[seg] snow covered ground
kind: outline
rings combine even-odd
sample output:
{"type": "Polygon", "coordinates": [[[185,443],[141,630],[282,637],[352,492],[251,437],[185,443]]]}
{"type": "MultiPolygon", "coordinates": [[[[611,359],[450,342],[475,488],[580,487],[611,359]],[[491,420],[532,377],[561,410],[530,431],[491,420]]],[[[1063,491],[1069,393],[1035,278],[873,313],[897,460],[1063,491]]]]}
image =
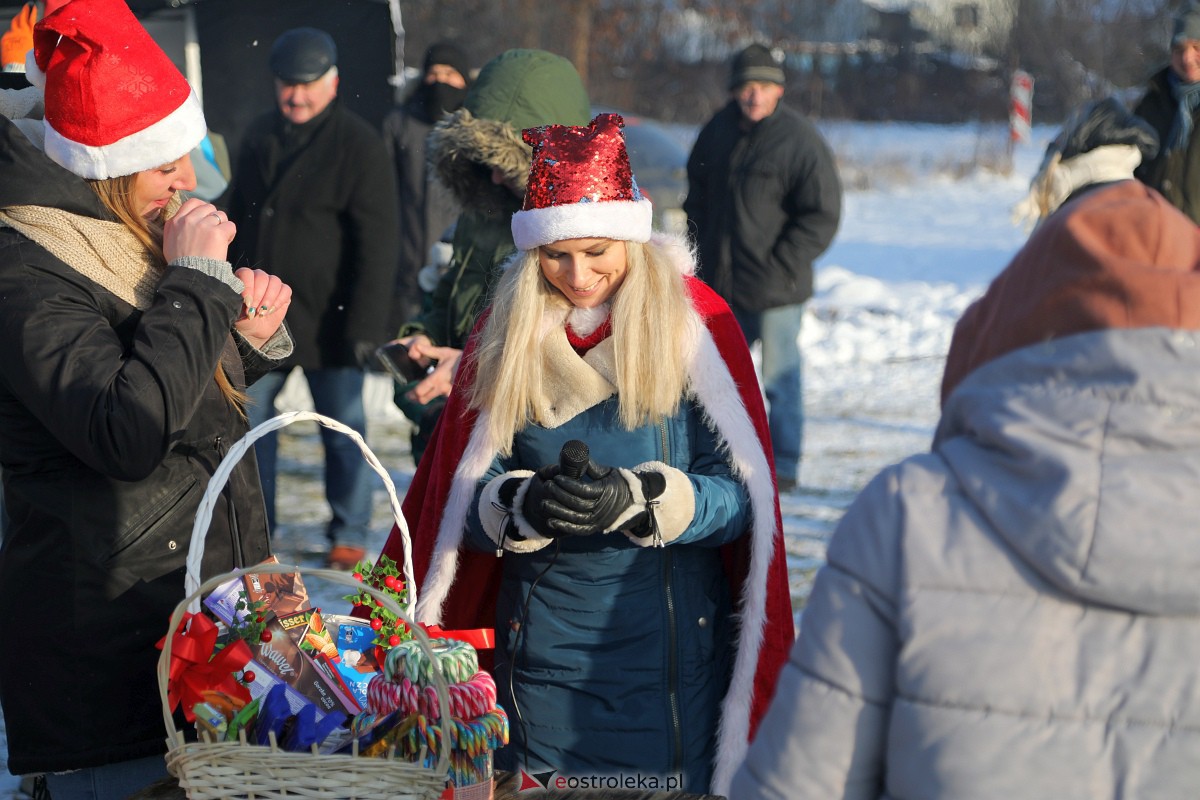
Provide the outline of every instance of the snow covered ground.
{"type": "MultiPolygon", "coordinates": [[[[817,267],[817,295],[808,305],[801,342],[805,360],[806,439],[800,489],[782,499],[795,606],[800,609],[823,557],[826,540],[855,494],[879,469],[910,454],[927,449],[938,417],[938,392],[943,361],[955,319],[1022,245],[1026,232],[1010,223],[1010,209],[1024,194],[1053,130],[1035,129],[1033,143],[1019,145],[1007,170],[1005,126],[827,123],[820,126],[837,154],[847,188],[841,230],[817,267]]],[[[279,522],[275,548],[282,561],[318,566],[323,551],[323,527],[327,512],[322,500],[321,465],[315,424],[298,422],[282,431],[279,522]]],[[[390,386],[382,378],[369,384],[371,415],[368,442],[402,494],[413,475],[405,422],[390,403],[390,386]]],[[[370,544],[375,556],[386,537],[392,521],[385,491],[377,491],[375,522],[370,544]]],[[[7,774],[4,723],[0,716],[0,798],[20,797],[17,780],[7,774]]],[[[340,589],[313,587],[328,609],[342,607],[340,589]]],[[[305,407],[305,390],[297,383],[286,395],[292,408],[305,407]]]]}

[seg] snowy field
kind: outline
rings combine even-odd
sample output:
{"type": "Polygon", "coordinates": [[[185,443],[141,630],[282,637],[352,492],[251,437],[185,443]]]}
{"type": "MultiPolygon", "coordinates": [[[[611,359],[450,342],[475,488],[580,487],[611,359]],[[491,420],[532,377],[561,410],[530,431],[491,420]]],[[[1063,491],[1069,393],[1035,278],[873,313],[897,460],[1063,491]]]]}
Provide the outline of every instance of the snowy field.
{"type": "MultiPolygon", "coordinates": [[[[1034,142],[1018,146],[1008,166],[1005,127],[827,123],[820,126],[837,155],[847,189],[841,228],[831,248],[818,263],[816,296],[808,305],[801,342],[805,360],[806,437],[800,490],[781,498],[795,607],[801,609],[831,532],[857,491],[882,467],[928,447],[938,416],[938,393],[944,357],[955,320],[1024,242],[1026,232],[1010,222],[1010,209],[1024,194],[1053,130],[1034,129],[1034,142]]],[[[281,433],[277,553],[283,561],[318,567],[324,550],[323,531],[327,513],[322,497],[320,453],[315,423],[297,423],[281,433]]],[[[390,386],[380,377],[368,385],[371,414],[368,442],[402,494],[413,476],[406,423],[390,403],[390,386]]],[[[391,512],[380,482],[369,556],[377,555],[391,527],[391,512]]],[[[0,798],[21,797],[17,779],[7,774],[3,720],[0,716],[0,798]]],[[[344,608],[340,588],[312,586],[326,608],[344,608]]],[[[285,394],[289,408],[304,408],[308,397],[298,382],[285,394]]]]}

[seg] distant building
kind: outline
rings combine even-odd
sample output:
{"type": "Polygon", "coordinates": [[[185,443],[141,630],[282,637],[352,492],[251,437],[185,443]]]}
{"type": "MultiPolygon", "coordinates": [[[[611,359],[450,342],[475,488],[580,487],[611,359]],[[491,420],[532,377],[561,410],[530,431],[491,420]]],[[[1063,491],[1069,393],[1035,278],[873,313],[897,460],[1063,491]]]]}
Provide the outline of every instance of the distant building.
{"type": "Polygon", "coordinates": [[[798,0],[790,32],[792,39],[787,48],[792,51],[857,53],[872,52],[955,55],[969,59],[998,56],[1006,47],[1014,18],[1014,3],[1010,0],[798,0]]]}

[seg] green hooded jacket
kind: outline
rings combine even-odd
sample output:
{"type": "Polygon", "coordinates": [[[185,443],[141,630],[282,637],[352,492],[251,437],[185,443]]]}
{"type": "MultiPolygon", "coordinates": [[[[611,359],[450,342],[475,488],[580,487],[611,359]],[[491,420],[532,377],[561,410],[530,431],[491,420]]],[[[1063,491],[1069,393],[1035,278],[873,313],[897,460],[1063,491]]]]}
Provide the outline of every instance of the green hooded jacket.
{"type": "Polygon", "coordinates": [[[510,228],[512,215],[521,207],[533,150],[521,138],[522,129],[552,124],[585,125],[590,121],[589,97],[577,72],[569,60],[542,50],[514,49],[497,56],[485,65],[468,93],[463,107],[437,124],[430,135],[428,153],[438,179],[449,188],[463,209],[454,230],[452,263],[433,291],[428,311],[402,328],[400,336],[423,332],[437,345],[463,348],[477,317],[487,303],[502,263],[515,251],[510,228]],[[520,198],[511,189],[493,182],[493,170],[498,170],[507,185],[520,189],[520,198]]]}

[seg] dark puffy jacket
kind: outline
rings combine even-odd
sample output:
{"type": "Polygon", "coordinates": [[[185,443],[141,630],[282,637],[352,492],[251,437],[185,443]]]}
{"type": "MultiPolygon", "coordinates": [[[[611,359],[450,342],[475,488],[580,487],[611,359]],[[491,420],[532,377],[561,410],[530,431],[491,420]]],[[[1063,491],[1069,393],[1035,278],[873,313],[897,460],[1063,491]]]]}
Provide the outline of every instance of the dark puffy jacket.
{"type": "Polygon", "coordinates": [[[393,337],[386,323],[393,295],[398,249],[396,193],[389,160],[380,135],[365,121],[344,108],[335,100],[321,115],[302,125],[290,125],[274,110],[256,119],[244,137],[229,194],[229,215],[239,228],[230,252],[235,265],[259,267],[279,277],[294,290],[287,323],[296,342],[293,363],[309,369],[355,366],[354,342],[383,342],[393,337]]]}
{"type": "MultiPolygon", "coordinates": [[[[168,266],[152,305],[139,312],[10,228],[0,228],[0,459],[9,524],[0,553],[0,613],[20,642],[0,663],[0,693],[8,735],[9,767],[15,774],[85,768],[165,752],[165,733],[155,673],[157,641],[166,633],[169,614],[184,597],[184,565],[197,506],[226,448],[246,433],[246,424],[220,393],[213,376],[219,359],[236,386],[274,365],[246,347],[241,353],[229,331],[241,308],[241,296],[224,283],[197,270],[168,266]]],[[[6,120],[0,118],[0,206],[38,204],[107,220],[107,213],[83,181],[49,161],[6,120]]],[[[246,454],[217,500],[205,547],[203,577],[262,560],[270,551],[253,454],[246,454]]]]}
{"type": "Polygon", "coordinates": [[[422,293],[416,277],[426,263],[429,249],[455,221],[459,211],[458,204],[445,186],[433,180],[427,158],[427,139],[435,121],[428,118],[423,95],[419,90],[404,105],[388,114],[383,123],[383,139],[393,163],[398,195],[399,257],[395,292],[388,329],[394,333],[404,323],[416,317],[422,307],[422,293]]]}
{"type": "Polygon", "coordinates": [[[1135,177],[1160,192],[1176,207],[1200,225],[1200,125],[1195,125],[1186,147],[1168,152],[1169,140],[1177,109],[1168,82],[1169,68],[1164,68],[1151,79],[1147,92],[1136,106],[1134,112],[1152,125],[1159,134],[1160,146],[1157,156],[1142,163],[1135,171],[1135,177]]]}
{"type": "Polygon", "coordinates": [[[736,310],[755,312],[805,301],[813,294],[813,261],[830,245],[840,222],[842,190],[833,155],[818,131],[803,115],[781,103],[773,114],[747,130],[742,129],[740,109],[731,101],[701,129],[688,161],[689,191],[684,207],[697,242],[700,276],[736,310]]]}
{"type": "MultiPolygon", "coordinates": [[[[592,774],[621,765],[627,774],[684,775],[688,791],[705,792],[711,782],[722,699],[728,690],[733,658],[732,596],[718,548],[744,534],[750,513],[746,490],[731,473],[716,436],[704,421],[704,411],[693,403],[684,404],[674,417],[629,431],[617,421],[617,398],[612,397],[554,428],[530,425],[515,436],[512,457],[497,459],[483,483],[514,470],[535,470],[558,461],[563,441],[586,438],[596,463],[630,468],[650,464],[678,469],[695,511],[685,530],[666,547],[641,546],[622,533],[559,538],[557,544],[532,553],[506,553],[496,609],[496,674],[503,705],[512,718],[512,744],[496,757],[504,769],[559,770],[572,775],[592,774]]],[[[491,553],[496,549],[476,511],[469,516],[468,541],[473,548],[491,553]]],[[[665,510],[681,502],[671,486],[660,499],[665,510]]]]}

